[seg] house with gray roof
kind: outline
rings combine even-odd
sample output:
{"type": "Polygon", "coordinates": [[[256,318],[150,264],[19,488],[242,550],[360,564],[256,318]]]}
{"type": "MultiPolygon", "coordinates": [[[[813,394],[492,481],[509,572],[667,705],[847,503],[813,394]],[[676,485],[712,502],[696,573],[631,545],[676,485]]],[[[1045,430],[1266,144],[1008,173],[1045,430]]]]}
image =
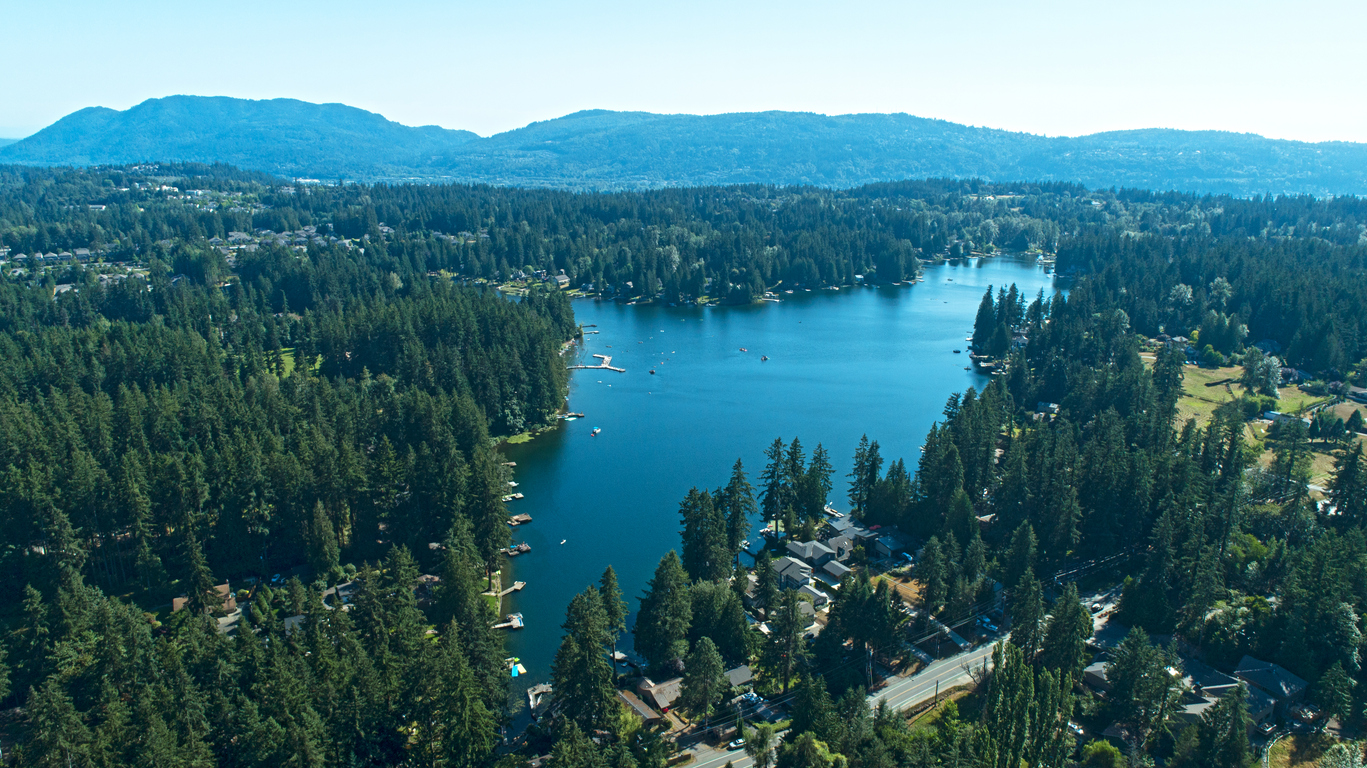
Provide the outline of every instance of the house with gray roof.
{"type": "Polygon", "coordinates": [[[789,556],[774,561],[772,565],[781,589],[798,589],[810,583],[812,578],[812,568],[808,564],[789,556]]]}
{"type": "Polygon", "coordinates": [[[1261,690],[1275,699],[1278,709],[1284,709],[1286,704],[1301,700],[1309,684],[1281,666],[1245,655],[1239,663],[1234,672],[1236,677],[1261,690]]]}
{"type": "Polygon", "coordinates": [[[789,540],[786,545],[786,549],[790,556],[805,562],[814,568],[819,568],[836,556],[834,550],[825,544],[817,541],[797,542],[789,540]]]}

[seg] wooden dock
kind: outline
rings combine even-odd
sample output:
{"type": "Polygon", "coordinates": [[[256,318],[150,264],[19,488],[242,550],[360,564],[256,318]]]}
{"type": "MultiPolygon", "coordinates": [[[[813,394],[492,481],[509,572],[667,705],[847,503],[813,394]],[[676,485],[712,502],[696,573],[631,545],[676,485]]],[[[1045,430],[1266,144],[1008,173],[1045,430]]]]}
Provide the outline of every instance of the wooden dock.
{"type": "Polygon", "coordinates": [[[568,368],[573,369],[612,370],[618,372],[626,372],[625,368],[615,367],[611,365],[612,357],[600,354],[594,354],[593,357],[601,359],[603,362],[599,365],[576,365],[568,366],[568,368]]]}
{"type": "Polygon", "coordinates": [[[511,526],[515,526],[532,523],[532,518],[529,514],[521,513],[508,518],[508,524],[511,526]]]}
{"type": "Polygon", "coordinates": [[[505,597],[514,592],[521,591],[526,585],[526,583],[522,581],[516,581],[512,586],[501,591],[499,595],[500,598],[505,597]]]}

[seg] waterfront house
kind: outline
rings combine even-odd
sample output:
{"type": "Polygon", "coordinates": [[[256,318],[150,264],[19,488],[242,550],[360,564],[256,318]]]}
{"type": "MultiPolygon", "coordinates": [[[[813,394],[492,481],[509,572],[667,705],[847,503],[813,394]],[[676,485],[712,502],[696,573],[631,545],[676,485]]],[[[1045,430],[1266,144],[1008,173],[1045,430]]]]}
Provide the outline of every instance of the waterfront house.
{"type": "Polygon", "coordinates": [[[679,697],[681,690],[682,677],[677,677],[657,684],[648,678],[644,678],[637,684],[636,692],[646,703],[651,704],[662,713],[667,713],[675,700],[679,697]]]}
{"type": "Polygon", "coordinates": [[[817,541],[797,542],[791,540],[786,544],[786,549],[789,555],[805,562],[815,568],[819,568],[834,558],[836,554],[832,548],[827,545],[817,541]]]}
{"type": "Polygon", "coordinates": [[[662,719],[662,715],[633,692],[629,690],[618,690],[617,695],[627,707],[647,724],[652,724],[662,719]]]}
{"type": "Polygon", "coordinates": [[[833,559],[842,563],[846,562],[853,553],[854,543],[850,537],[843,535],[837,535],[827,540],[824,545],[834,552],[833,559]]]}
{"type": "Polygon", "coordinates": [[[783,557],[773,562],[772,566],[774,570],[781,589],[798,589],[810,583],[812,578],[812,568],[807,564],[793,557],[783,557]]]}

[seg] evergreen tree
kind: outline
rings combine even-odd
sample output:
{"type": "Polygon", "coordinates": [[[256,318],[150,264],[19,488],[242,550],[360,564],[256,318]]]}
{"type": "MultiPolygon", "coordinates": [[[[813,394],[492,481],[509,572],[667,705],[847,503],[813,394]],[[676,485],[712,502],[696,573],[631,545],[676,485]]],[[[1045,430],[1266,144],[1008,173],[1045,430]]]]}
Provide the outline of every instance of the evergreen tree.
{"type": "Polygon", "coordinates": [[[1344,451],[1336,461],[1334,472],[1329,484],[1329,495],[1337,510],[1337,519],[1343,527],[1358,527],[1367,521],[1367,462],[1363,461],[1363,442],[1357,442],[1353,447],[1344,451]]]}
{"type": "Polygon", "coordinates": [[[688,592],[688,577],[675,552],[671,550],[660,562],[640,602],[640,607],[633,631],[635,649],[652,667],[661,668],[682,658],[687,650],[687,633],[692,620],[691,607],[688,592]]]}
{"type": "Polygon", "coordinates": [[[1045,630],[1042,644],[1041,663],[1046,667],[1075,680],[1080,678],[1086,659],[1086,644],[1093,634],[1093,621],[1090,613],[1080,600],[1075,583],[1069,582],[1053,605],[1045,630]]]}
{"type": "Polygon", "coordinates": [[[703,637],[696,644],[691,652],[687,656],[681,691],[681,697],[685,706],[700,716],[705,718],[710,716],[716,703],[724,692],[727,684],[722,658],[711,638],[703,637]]]}
{"type": "Polygon", "coordinates": [[[1011,593],[1009,605],[1012,629],[1010,643],[1021,650],[1026,661],[1033,661],[1042,646],[1044,614],[1042,588],[1032,571],[1027,571],[1016,588],[1011,593]]]}
{"type": "Polygon", "coordinates": [[[1200,742],[1201,765],[1216,768],[1245,768],[1252,758],[1247,735],[1249,720],[1247,708],[1247,690],[1242,681],[1237,687],[1227,692],[1211,707],[1204,712],[1197,726],[1200,742]]]}
{"type": "Polygon", "coordinates": [[[604,613],[606,628],[610,641],[613,661],[614,677],[616,670],[616,645],[621,633],[626,629],[627,604],[622,595],[614,569],[609,564],[600,578],[599,593],[604,613]]]}
{"type": "Polygon", "coordinates": [[[722,502],[719,506],[723,511],[726,522],[728,549],[733,555],[741,550],[741,544],[749,534],[751,522],[749,518],[757,512],[753,486],[749,482],[739,457],[733,466],[731,477],[721,497],[722,502]]]}

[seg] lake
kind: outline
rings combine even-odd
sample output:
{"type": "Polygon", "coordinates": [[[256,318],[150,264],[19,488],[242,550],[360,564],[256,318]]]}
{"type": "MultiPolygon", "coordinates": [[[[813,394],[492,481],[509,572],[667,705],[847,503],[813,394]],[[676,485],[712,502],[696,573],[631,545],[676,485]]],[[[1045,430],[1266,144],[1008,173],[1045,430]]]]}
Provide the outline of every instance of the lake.
{"type": "MultiPolygon", "coordinates": [[[[527,628],[508,633],[507,654],[519,657],[529,673],[515,681],[513,696],[523,702],[525,688],[548,679],[568,601],[613,565],[632,613],[661,556],[680,545],[678,504],[692,486],[712,488],[725,484],[738,456],[755,484],[764,464],[763,450],[777,437],[800,438],[808,457],[819,442],[825,446],[835,467],[833,505],[844,511],[853,454],[862,433],[879,442],[885,466],[901,456],[913,472],[924,436],[952,393],[985,386],[989,378],[970,370],[966,340],[985,288],[1016,283],[1027,297],[1054,291],[1052,276],[1031,261],[993,257],[925,268],[925,282],[911,286],[825,290],[781,295],[783,302],[741,307],[670,307],[580,300],[573,305],[578,322],[592,327],[573,363],[598,364],[590,355],[602,353],[627,372],[573,370],[569,410],[586,414],[526,443],[503,447],[525,499],[508,503],[509,513],[530,513],[533,523],[512,529],[514,542],[528,542],[531,552],[511,560],[511,579],[526,581],[526,589],[505,599],[504,612],[523,612],[527,628]]],[[[629,631],[618,646],[630,651],[629,631]]]]}

